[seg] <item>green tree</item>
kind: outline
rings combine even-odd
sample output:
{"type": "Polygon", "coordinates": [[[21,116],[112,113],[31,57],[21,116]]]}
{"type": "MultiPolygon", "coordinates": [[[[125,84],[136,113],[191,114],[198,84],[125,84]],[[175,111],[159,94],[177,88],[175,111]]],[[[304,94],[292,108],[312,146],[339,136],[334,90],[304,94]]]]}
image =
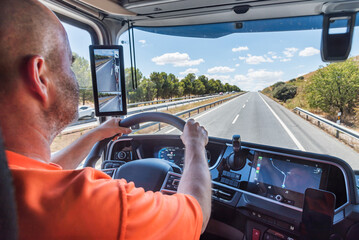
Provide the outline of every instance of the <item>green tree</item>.
{"type": "Polygon", "coordinates": [[[204,94],[206,90],[205,86],[202,82],[201,80],[197,79],[195,81],[194,79],[193,86],[193,93],[197,95],[202,95],[204,94]]]}
{"type": "MultiPolygon", "coordinates": [[[[137,90],[133,89],[132,78],[131,68],[126,68],[125,71],[125,82],[127,97],[128,102],[131,103],[138,101],[142,101],[137,99],[141,98],[136,94],[137,90]]],[[[137,77],[137,82],[138,86],[139,86],[143,77],[143,75],[141,71],[137,68],[135,72],[135,73],[137,77]]]]}
{"type": "Polygon", "coordinates": [[[306,88],[308,101],[311,107],[319,108],[323,111],[334,115],[339,111],[344,115],[353,112],[354,108],[358,102],[359,94],[359,73],[357,63],[352,60],[347,60],[346,62],[334,63],[320,69],[311,77],[311,84],[306,88]]]}
{"type": "Polygon", "coordinates": [[[217,88],[217,84],[215,80],[214,79],[210,79],[208,82],[209,88],[208,86],[209,93],[213,94],[214,93],[219,92],[217,88]]]}
{"type": "Polygon", "coordinates": [[[204,75],[202,75],[197,78],[202,82],[205,87],[205,91],[204,94],[206,94],[210,93],[210,89],[209,82],[208,78],[204,75]]]}
{"type": "Polygon", "coordinates": [[[195,74],[191,73],[189,74],[183,79],[181,81],[183,84],[182,85],[184,89],[184,95],[191,95],[193,92],[193,83],[195,79],[195,74]]]}
{"type": "Polygon", "coordinates": [[[150,80],[155,84],[157,100],[158,98],[159,100],[163,93],[163,89],[162,88],[164,81],[163,74],[162,74],[158,72],[154,72],[150,74],[150,80]]]}
{"type": "Polygon", "coordinates": [[[75,58],[76,59],[72,65],[72,69],[75,74],[76,77],[79,85],[80,90],[80,100],[84,106],[86,101],[93,101],[92,83],[91,78],[90,66],[88,61],[84,57],[80,57],[77,53],[73,53],[73,54],[75,58]]]}

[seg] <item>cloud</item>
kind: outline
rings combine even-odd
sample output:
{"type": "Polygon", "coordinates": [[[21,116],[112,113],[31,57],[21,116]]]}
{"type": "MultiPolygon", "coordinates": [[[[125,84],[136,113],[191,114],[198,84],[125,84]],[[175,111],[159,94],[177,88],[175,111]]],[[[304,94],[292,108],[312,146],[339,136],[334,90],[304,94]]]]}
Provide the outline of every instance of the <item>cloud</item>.
{"type": "Polygon", "coordinates": [[[246,46],[240,46],[237,48],[232,48],[233,53],[234,52],[247,51],[250,49],[246,46]]]}
{"type": "Polygon", "coordinates": [[[236,69],[224,66],[218,66],[211,68],[207,70],[207,72],[212,74],[215,73],[225,73],[234,72],[235,70],[236,69]]]}
{"type": "Polygon", "coordinates": [[[305,57],[310,56],[312,56],[320,53],[320,51],[319,50],[312,47],[308,47],[303,50],[299,52],[299,56],[305,57]]]}
{"type": "Polygon", "coordinates": [[[205,74],[205,75],[208,79],[212,79],[219,80],[227,82],[231,79],[231,76],[229,75],[219,75],[215,74],[213,75],[209,74],[205,74]]]}
{"type": "Polygon", "coordinates": [[[233,79],[231,79],[230,84],[234,84],[241,88],[242,89],[246,90],[253,91],[261,90],[275,83],[275,82],[282,81],[283,72],[281,71],[269,71],[265,69],[256,70],[252,69],[249,69],[247,73],[248,74],[243,75],[239,74],[240,75],[235,75],[233,79]]]}
{"type": "Polygon", "coordinates": [[[283,50],[283,54],[284,54],[286,58],[290,58],[294,56],[294,52],[295,54],[298,50],[298,49],[293,47],[291,48],[285,48],[284,52],[283,50]]]}
{"type": "Polygon", "coordinates": [[[235,67],[239,67],[240,66],[239,62],[238,64],[235,64],[235,67]]]}
{"type": "Polygon", "coordinates": [[[156,63],[158,65],[162,65],[171,64],[175,67],[179,67],[190,66],[198,65],[204,62],[204,61],[202,58],[194,60],[191,60],[188,54],[186,53],[182,53],[176,52],[174,53],[166,53],[160,56],[155,56],[157,57],[152,58],[152,61],[156,63]]]}
{"type": "Polygon", "coordinates": [[[251,54],[247,54],[247,57],[239,57],[240,60],[246,60],[244,61],[248,64],[253,64],[253,65],[262,63],[267,62],[273,62],[273,60],[265,55],[263,56],[252,56],[251,54]]]}
{"type": "Polygon", "coordinates": [[[194,74],[198,72],[200,70],[196,68],[187,68],[189,69],[184,70],[186,71],[180,72],[180,75],[186,75],[190,73],[194,73],[194,74]]]}
{"type": "Polygon", "coordinates": [[[291,61],[291,58],[284,58],[279,61],[281,62],[286,62],[291,61]]]}
{"type": "Polygon", "coordinates": [[[142,44],[146,44],[146,40],[140,40],[137,42],[140,42],[142,44]]]}

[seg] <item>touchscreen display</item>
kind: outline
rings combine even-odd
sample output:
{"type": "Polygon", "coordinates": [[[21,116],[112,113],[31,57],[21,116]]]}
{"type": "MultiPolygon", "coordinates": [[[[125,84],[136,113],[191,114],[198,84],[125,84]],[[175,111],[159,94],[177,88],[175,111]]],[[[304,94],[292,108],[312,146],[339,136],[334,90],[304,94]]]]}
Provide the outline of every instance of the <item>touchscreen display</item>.
{"type": "Polygon", "coordinates": [[[124,85],[125,87],[124,80],[123,59],[122,46],[90,46],[91,65],[93,82],[96,113],[97,116],[105,116],[126,115],[126,103],[124,85]]]}
{"type": "Polygon", "coordinates": [[[275,200],[297,206],[302,208],[304,194],[306,189],[309,188],[319,189],[320,188],[323,176],[323,168],[319,165],[313,162],[310,163],[310,165],[303,162],[299,162],[293,159],[268,156],[259,154],[255,159],[249,181],[250,191],[275,200]]]}

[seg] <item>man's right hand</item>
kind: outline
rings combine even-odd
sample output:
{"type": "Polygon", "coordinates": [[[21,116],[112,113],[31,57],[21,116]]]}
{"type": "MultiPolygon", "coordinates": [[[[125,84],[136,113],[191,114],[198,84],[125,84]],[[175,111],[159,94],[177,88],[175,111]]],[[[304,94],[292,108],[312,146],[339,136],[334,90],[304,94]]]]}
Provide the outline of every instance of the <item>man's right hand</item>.
{"type": "Polygon", "coordinates": [[[208,141],[208,133],[205,129],[204,127],[200,126],[198,122],[196,122],[192,119],[189,119],[184,128],[183,133],[181,136],[182,142],[183,142],[185,146],[190,146],[192,145],[200,147],[204,147],[207,145],[208,141]]]}

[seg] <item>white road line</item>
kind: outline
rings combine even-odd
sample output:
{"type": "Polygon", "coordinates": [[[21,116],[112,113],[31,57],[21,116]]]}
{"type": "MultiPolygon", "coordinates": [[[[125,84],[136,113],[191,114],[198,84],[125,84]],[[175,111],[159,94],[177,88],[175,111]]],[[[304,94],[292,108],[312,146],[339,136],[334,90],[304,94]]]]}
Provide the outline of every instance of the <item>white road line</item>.
{"type": "Polygon", "coordinates": [[[111,68],[111,77],[113,74],[113,68],[111,68]]]}
{"type": "Polygon", "coordinates": [[[96,68],[96,72],[100,71],[101,69],[107,65],[110,61],[108,61],[108,62],[102,65],[97,69],[96,68]]]}
{"type": "Polygon", "coordinates": [[[243,107],[244,109],[246,105],[244,103],[243,107]]]}
{"type": "Polygon", "coordinates": [[[260,97],[270,110],[277,119],[287,133],[296,145],[301,151],[305,151],[304,147],[303,147],[294,135],[288,128],[284,123],[273,110],[269,105],[263,98],[259,93],[258,94],[260,97]]]}
{"type": "MultiPolygon", "coordinates": [[[[211,110],[210,110],[207,112],[206,112],[199,116],[192,118],[195,120],[196,120],[202,117],[215,110],[237,99],[238,98],[233,98],[235,99],[229,100],[229,101],[215,107],[211,110]]],[[[173,128],[169,130],[164,133],[167,134],[177,129],[178,128],[173,128]]],[[[243,96],[242,94],[241,96],[243,96]]]]}
{"type": "Polygon", "coordinates": [[[238,113],[232,122],[233,125],[237,120],[239,116],[239,115],[238,113]]]}

